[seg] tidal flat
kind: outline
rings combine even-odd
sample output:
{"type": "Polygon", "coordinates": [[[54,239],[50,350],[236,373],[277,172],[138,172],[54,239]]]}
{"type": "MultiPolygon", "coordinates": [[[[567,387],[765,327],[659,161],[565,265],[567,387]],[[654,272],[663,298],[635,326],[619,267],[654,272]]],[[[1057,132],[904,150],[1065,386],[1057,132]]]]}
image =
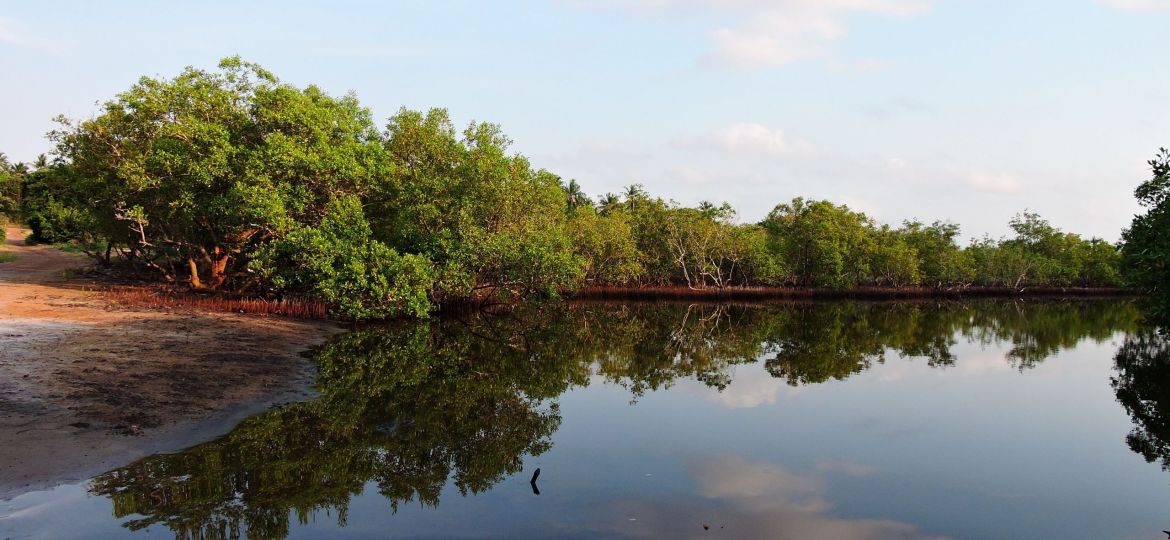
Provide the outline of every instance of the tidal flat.
{"type": "Polygon", "coordinates": [[[177,450],[226,432],[242,418],[276,404],[310,398],[315,365],[300,354],[339,330],[333,324],[190,310],[130,307],[108,300],[101,293],[85,290],[85,281],[63,277],[66,271],[87,264],[83,257],[43,246],[26,246],[20,239],[28,232],[13,228],[8,231],[7,251],[17,253],[17,260],[0,265],[0,441],[0,498],[88,478],[102,471],[152,453],[177,450]]]}

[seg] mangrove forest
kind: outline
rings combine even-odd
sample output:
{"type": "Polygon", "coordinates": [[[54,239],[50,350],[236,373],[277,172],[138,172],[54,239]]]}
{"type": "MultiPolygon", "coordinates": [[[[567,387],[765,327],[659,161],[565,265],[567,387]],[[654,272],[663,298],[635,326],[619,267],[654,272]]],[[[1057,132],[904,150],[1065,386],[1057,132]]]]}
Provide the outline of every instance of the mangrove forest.
{"type": "Polygon", "coordinates": [[[1059,287],[1163,289],[1170,273],[1169,155],[1165,150],[1150,162],[1154,177],[1136,191],[1149,214],[1137,217],[1119,245],[1061,230],[1033,212],[1022,211],[1010,223],[1012,237],[985,237],[961,246],[959,225],[950,222],[883,224],[845,205],[798,197],[779,203],[761,222],[741,223],[730,205],[704,202],[692,208],[646,192],[640,184],[592,199],[578,182],[537,167],[509,149],[510,141],[498,125],[478,121],[458,130],[445,110],[400,110],[381,125],[353,94],[332,97],[316,86],[294,87],[257,65],[235,57],[222,60],[217,70],[187,69],[173,78],[145,77],[104,104],[95,116],[81,121],[59,118],[60,128],[49,134],[54,150],[31,165],[0,161],[0,211],[30,227],[32,242],[75,244],[102,266],[133,276],[209,291],[269,298],[304,298],[327,303],[335,315],[349,320],[428,315],[441,306],[470,300],[565,296],[582,289],[670,287],[698,290],[767,287],[849,290],[861,287],[941,289],[1059,287]]]}

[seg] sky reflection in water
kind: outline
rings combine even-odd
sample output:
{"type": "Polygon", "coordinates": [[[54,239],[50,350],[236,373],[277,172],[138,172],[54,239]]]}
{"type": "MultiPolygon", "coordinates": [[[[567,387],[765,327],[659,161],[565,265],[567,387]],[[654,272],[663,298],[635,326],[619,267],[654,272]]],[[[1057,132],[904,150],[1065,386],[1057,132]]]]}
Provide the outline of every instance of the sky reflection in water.
{"type": "Polygon", "coordinates": [[[168,537],[450,537],[893,538],[1152,538],[1170,523],[1170,477],[1149,463],[1168,456],[1163,404],[1167,341],[1141,328],[1139,310],[1128,301],[1089,302],[843,303],[750,307],[686,305],[544,306],[504,316],[470,317],[360,330],[340,337],[319,350],[321,398],[256,415],[224,437],[177,454],[152,456],[77,486],[26,495],[0,505],[0,536],[102,537],[130,535],[168,537]],[[534,468],[541,467],[539,497],[527,485],[534,468]]]}

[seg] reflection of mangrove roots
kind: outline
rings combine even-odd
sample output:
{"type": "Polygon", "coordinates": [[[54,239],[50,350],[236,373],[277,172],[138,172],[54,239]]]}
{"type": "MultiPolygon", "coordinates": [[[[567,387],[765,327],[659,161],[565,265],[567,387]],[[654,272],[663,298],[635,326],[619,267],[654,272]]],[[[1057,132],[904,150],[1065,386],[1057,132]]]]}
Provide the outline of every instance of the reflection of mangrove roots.
{"type": "Polygon", "coordinates": [[[536,482],[540,474],[540,468],[537,468],[534,473],[530,481],[531,486],[535,495],[540,495],[540,492],[537,486],[536,482]]]}

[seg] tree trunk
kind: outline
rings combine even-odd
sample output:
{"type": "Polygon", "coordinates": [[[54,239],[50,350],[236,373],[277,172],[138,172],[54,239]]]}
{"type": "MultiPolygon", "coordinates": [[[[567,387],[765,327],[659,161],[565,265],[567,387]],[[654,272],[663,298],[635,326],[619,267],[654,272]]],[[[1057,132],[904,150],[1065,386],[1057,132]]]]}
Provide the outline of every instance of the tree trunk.
{"type": "Polygon", "coordinates": [[[188,263],[190,274],[191,286],[195,289],[202,289],[204,287],[200,278],[197,264],[194,258],[188,258],[188,263]]]}
{"type": "Polygon", "coordinates": [[[215,247],[212,251],[212,256],[211,265],[208,288],[215,290],[219,289],[227,280],[226,270],[230,257],[221,247],[215,247]]]}

